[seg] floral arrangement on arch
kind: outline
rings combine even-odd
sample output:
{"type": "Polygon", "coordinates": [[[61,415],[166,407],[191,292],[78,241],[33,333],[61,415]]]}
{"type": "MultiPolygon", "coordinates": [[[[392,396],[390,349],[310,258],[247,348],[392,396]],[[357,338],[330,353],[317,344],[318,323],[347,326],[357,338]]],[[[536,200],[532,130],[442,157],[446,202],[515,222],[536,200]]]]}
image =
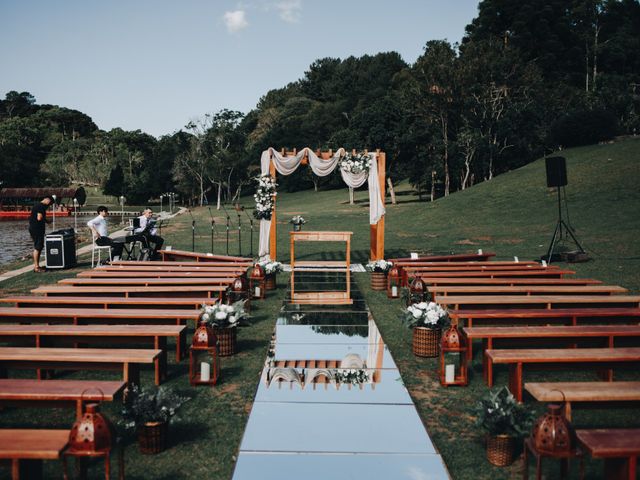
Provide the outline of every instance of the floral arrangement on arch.
{"type": "Polygon", "coordinates": [[[289,223],[293,224],[294,225],[303,225],[307,222],[306,221],[303,216],[297,215],[292,217],[289,223]]]}
{"type": "Polygon", "coordinates": [[[346,153],[345,156],[340,159],[339,164],[340,168],[344,171],[353,174],[368,173],[372,165],[372,160],[369,154],[363,153],[358,153],[354,154],[350,153],[346,153]]]}
{"type": "Polygon", "coordinates": [[[245,324],[250,317],[246,312],[244,308],[246,300],[241,300],[229,305],[217,303],[212,305],[203,304],[200,313],[200,321],[212,327],[219,328],[234,327],[245,324]]]}
{"type": "Polygon", "coordinates": [[[448,322],[448,312],[435,302],[419,302],[411,305],[404,310],[403,315],[403,321],[407,327],[411,328],[420,327],[425,327],[433,329],[443,328],[448,322]]]}
{"type": "Polygon", "coordinates": [[[277,261],[264,260],[256,263],[260,266],[266,275],[269,275],[281,272],[283,271],[283,264],[277,261]]]}
{"type": "Polygon", "coordinates": [[[375,272],[386,273],[393,265],[393,263],[382,259],[382,260],[371,261],[365,265],[365,270],[368,272],[375,272]]]}
{"type": "Polygon", "coordinates": [[[271,218],[274,207],[274,198],[277,194],[276,189],[277,185],[274,178],[267,174],[256,177],[257,185],[256,193],[254,194],[255,204],[255,208],[253,214],[256,219],[270,220],[271,218]]]}

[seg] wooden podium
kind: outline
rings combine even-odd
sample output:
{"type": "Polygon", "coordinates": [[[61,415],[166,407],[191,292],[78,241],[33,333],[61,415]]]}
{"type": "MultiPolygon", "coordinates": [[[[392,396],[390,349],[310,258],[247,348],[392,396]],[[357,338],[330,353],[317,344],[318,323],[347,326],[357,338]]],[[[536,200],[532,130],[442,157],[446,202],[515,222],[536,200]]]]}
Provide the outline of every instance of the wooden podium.
{"type": "Polygon", "coordinates": [[[353,232],[308,231],[290,232],[291,284],[291,303],[298,304],[353,304],[350,294],[350,243],[353,232]],[[295,292],[295,272],[303,270],[307,271],[330,272],[344,272],[346,277],[346,291],[315,291],[295,292]],[[346,242],[346,252],[345,261],[295,261],[295,247],[297,242],[346,242]]]}

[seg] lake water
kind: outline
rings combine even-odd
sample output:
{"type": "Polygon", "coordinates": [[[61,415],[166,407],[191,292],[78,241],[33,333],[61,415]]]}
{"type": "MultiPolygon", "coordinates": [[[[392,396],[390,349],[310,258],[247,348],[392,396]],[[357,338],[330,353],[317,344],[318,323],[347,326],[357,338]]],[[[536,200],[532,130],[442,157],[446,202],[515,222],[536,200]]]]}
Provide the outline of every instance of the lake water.
{"type": "MultiPolygon", "coordinates": [[[[22,220],[12,220],[0,221],[0,266],[24,257],[30,257],[33,250],[33,243],[28,231],[28,219],[22,220]]],[[[56,217],[56,230],[64,228],[74,227],[74,221],[73,217],[56,217]]],[[[88,233],[86,229],[86,222],[93,217],[83,216],[78,216],[78,229],[84,233],[88,233]]],[[[47,227],[47,233],[53,231],[51,223],[47,227]]],[[[112,223],[119,223],[120,217],[113,219],[112,223]]],[[[46,218],[50,219],[52,215],[48,214],[46,218]]],[[[110,226],[108,230],[113,230],[110,226]]],[[[107,219],[108,225],[110,219],[107,219]]]]}

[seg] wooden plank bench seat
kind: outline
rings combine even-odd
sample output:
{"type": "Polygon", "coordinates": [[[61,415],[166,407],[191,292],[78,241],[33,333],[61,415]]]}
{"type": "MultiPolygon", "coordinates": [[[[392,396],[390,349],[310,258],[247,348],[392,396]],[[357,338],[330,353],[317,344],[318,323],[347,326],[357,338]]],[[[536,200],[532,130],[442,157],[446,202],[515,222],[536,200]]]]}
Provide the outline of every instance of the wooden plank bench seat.
{"type": "Polygon", "coordinates": [[[640,454],[640,428],[618,429],[576,429],[576,436],[579,443],[593,458],[601,458],[605,459],[603,479],[611,480],[635,480],[637,476],[637,459],[640,454]]]}
{"type": "Polygon", "coordinates": [[[410,260],[405,261],[403,260],[398,260],[393,264],[400,267],[408,266],[411,267],[423,267],[421,266],[430,267],[469,267],[492,266],[496,267],[505,266],[515,266],[519,265],[524,266],[528,265],[541,266],[540,262],[532,261],[522,261],[518,262],[512,261],[464,261],[448,262],[432,261],[410,260]]]}
{"type": "Polygon", "coordinates": [[[217,298],[222,300],[228,287],[224,285],[191,285],[169,286],[78,286],[54,285],[47,285],[31,290],[32,293],[48,296],[64,295],[69,296],[121,296],[129,298],[132,297],[169,297],[188,296],[192,297],[196,296],[206,299],[210,299],[217,298]]]}
{"type": "Polygon", "coordinates": [[[177,286],[196,285],[220,285],[227,286],[232,284],[236,277],[229,276],[225,273],[220,276],[204,278],[178,278],[174,277],[162,278],[152,278],[144,277],[138,274],[132,277],[102,278],[69,278],[58,281],[58,285],[93,286],[156,286],[173,285],[177,286]]]}
{"type": "MultiPolygon", "coordinates": [[[[579,366],[594,368],[610,368],[615,366],[640,364],[640,347],[625,347],[621,348],[587,348],[565,349],[489,349],[484,352],[488,363],[509,365],[509,390],[520,403],[523,397],[523,379],[525,367],[534,366],[538,368],[548,367],[570,369],[579,366]]],[[[493,368],[487,376],[487,384],[493,387],[493,368]]]]}
{"type": "Polygon", "coordinates": [[[164,379],[167,369],[167,338],[176,338],[176,362],[180,362],[185,355],[186,347],[186,327],[169,325],[0,325],[0,342],[27,342],[35,347],[48,347],[59,346],[61,342],[65,346],[81,343],[118,345],[123,344],[144,344],[154,349],[161,351],[161,355],[156,358],[155,365],[155,379],[157,384],[164,379]]]}
{"type": "Polygon", "coordinates": [[[469,253],[461,254],[439,255],[430,255],[420,256],[416,259],[408,257],[404,257],[392,259],[390,260],[395,262],[406,261],[410,262],[417,261],[455,262],[474,261],[487,261],[496,255],[494,252],[488,252],[484,253],[469,253]]]}
{"type": "Polygon", "coordinates": [[[122,370],[122,380],[128,384],[140,384],[140,365],[147,364],[155,364],[155,360],[163,352],[155,349],[114,349],[92,348],[48,348],[26,347],[0,347],[0,372],[12,368],[20,369],[79,370],[122,370]]]}
{"type": "Polygon", "coordinates": [[[59,429],[0,429],[0,459],[11,461],[11,479],[16,480],[23,478],[28,480],[42,478],[42,460],[56,460],[60,458],[68,443],[70,431],[59,429]]]}
{"type": "Polygon", "coordinates": [[[215,262],[217,261],[199,263],[191,261],[140,261],[119,260],[110,262],[110,265],[98,267],[96,268],[123,267],[160,267],[164,268],[169,267],[180,267],[196,269],[197,268],[214,268],[222,266],[231,266],[238,267],[243,266],[250,267],[253,265],[253,261],[249,260],[244,262],[215,262]]]}
{"type": "Polygon", "coordinates": [[[466,296],[449,296],[440,298],[438,303],[454,310],[476,309],[485,308],[490,309],[535,308],[545,309],[585,307],[621,307],[636,308],[640,307],[640,295],[521,295],[470,295],[466,296]]]}
{"type": "MultiPolygon", "coordinates": [[[[544,346],[545,342],[561,340],[569,343],[580,342],[586,339],[601,339],[606,342],[607,347],[614,348],[616,338],[640,338],[640,325],[584,325],[582,326],[518,326],[464,327],[461,332],[469,339],[467,353],[468,359],[471,360],[473,353],[472,346],[473,340],[480,339],[483,343],[482,352],[492,349],[505,347],[505,343],[509,344],[515,341],[534,343],[538,346],[544,346]]],[[[485,378],[492,375],[492,364],[486,362],[486,356],[483,355],[483,369],[485,378]]]]}
{"type": "Polygon", "coordinates": [[[525,309],[489,309],[449,310],[449,318],[457,320],[460,325],[471,327],[479,321],[483,323],[487,322],[503,324],[505,322],[511,322],[519,324],[523,321],[539,323],[554,321],[575,326],[585,321],[612,322],[640,323],[640,308],[563,308],[545,309],[541,308],[525,309]]]}
{"type": "Polygon", "coordinates": [[[88,380],[58,380],[8,379],[0,379],[0,406],[37,407],[47,406],[62,407],[73,406],[76,410],[76,418],[81,417],[84,412],[84,405],[89,402],[112,401],[123,391],[126,385],[124,381],[88,380]]]}
{"type": "Polygon", "coordinates": [[[401,267],[401,274],[403,285],[408,285],[410,278],[418,276],[458,278],[502,278],[506,277],[523,278],[533,277],[534,278],[564,278],[565,275],[571,275],[577,273],[572,270],[561,269],[557,267],[532,267],[534,266],[511,269],[491,269],[487,268],[473,269],[447,269],[444,267],[431,268],[421,267],[401,267]]]}
{"type": "Polygon", "coordinates": [[[595,285],[602,284],[602,281],[594,279],[566,278],[534,278],[528,277],[520,278],[504,277],[498,278],[476,277],[471,278],[463,277],[457,277],[453,278],[447,277],[442,277],[420,276],[421,280],[428,286],[483,285],[507,286],[530,285],[595,285]]]}
{"type": "Polygon", "coordinates": [[[245,257],[240,257],[224,255],[215,255],[210,253],[192,252],[180,250],[159,250],[162,260],[162,261],[178,259],[179,260],[189,260],[195,262],[209,262],[213,261],[222,262],[238,262],[243,263],[252,261],[252,259],[245,257]]]}
{"type": "Polygon", "coordinates": [[[432,271],[443,272],[464,272],[487,271],[523,271],[554,270],[559,270],[559,266],[542,266],[539,264],[533,262],[529,263],[520,263],[496,265],[487,264],[480,265],[466,264],[468,265],[446,264],[438,266],[428,265],[405,265],[400,268],[409,272],[428,272],[432,271]]]}
{"type": "Polygon", "coordinates": [[[640,403],[640,381],[632,381],[608,382],[526,382],[524,388],[535,400],[542,402],[564,402],[565,406],[564,411],[566,418],[571,421],[573,406],[577,404],[596,407],[603,406],[608,407],[621,404],[636,406],[640,403]]]}
{"type": "MultiPolygon", "coordinates": [[[[211,304],[216,303],[218,299],[197,297],[137,297],[77,296],[62,296],[17,295],[15,296],[0,297],[0,304],[11,303],[18,307],[45,308],[76,308],[124,309],[159,309],[164,307],[173,310],[195,310],[200,309],[203,303],[211,304]]],[[[191,313],[187,311],[187,315],[191,313]]]]}
{"type": "Polygon", "coordinates": [[[76,276],[80,278],[120,278],[135,277],[160,278],[168,277],[181,278],[195,278],[220,277],[224,275],[233,277],[242,276],[247,272],[245,270],[235,269],[231,269],[222,271],[214,270],[173,270],[169,271],[143,268],[144,269],[120,269],[120,268],[116,270],[100,270],[94,269],[81,272],[76,276]]]}
{"type": "Polygon", "coordinates": [[[619,286],[609,285],[530,285],[505,286],[483,285],[474,285],[470,286],[432,286],[428,287],[428,291],[432,294],[433,299],[437,302],[444,297],[456,295],[540,295],[546,294],[557,295],[611,295],[628,293],[627,289],[619,286]]]}

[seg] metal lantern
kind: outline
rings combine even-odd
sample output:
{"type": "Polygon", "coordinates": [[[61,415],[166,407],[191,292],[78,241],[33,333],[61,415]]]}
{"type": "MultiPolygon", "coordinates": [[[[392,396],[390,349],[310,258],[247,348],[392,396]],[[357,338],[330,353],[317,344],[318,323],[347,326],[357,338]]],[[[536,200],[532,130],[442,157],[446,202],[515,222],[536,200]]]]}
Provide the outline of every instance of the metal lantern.
{"type": "Polygon", "coordinates": [[[560,456],[569,454],[575,451],[576,439],[575,432],[571,424],[562,414],[562,405],[558,404],[548,404],[548,411],[539,418],[534,425],[531,436],[535,449],[542,454],[553,456],[560,456]]]}
{"type": "Polygon", "coordinates": [[[252,270],[249,281],[250,291],[251,297],[261,299],[265,298],[266,283],[265,274],[263,268],[259,264],[255,264],[252,270]]]}
{"type": "Polygon", "coordinates": [[[457,321],[453,321],[451,325],[442,335],[440,357],[440,381],[441,385],[448,386],[459,385],[464,386],[468,385],[467,346],[467,341],[460,333],[458,329],[457,321]]]}
{"type": "Polygon", "coordinates": [[[415,277],[411,282],[409,286],[411,302],[413,303],[417,303],[425,301],[427,289],[424,283],[420,277],[415,277]]]}
{"type": "Polygon", "coordinates": [[[387,294],[389,298],[399,298],[400,294],[401,282],[401,273],[399,268],[395,266],[392,266],[387,275],[387,294]]]}
{"type": "MultiPolygon", "coordinates": [[[[84,457],[104,457],[105,461],[105,477],[110,478],[110,454],[112,449],[114,436],[112,425],[106,417],[99,412],[98,403],[88,403],[84,414],[74,422],[69,435],[69,447],[64,451],[63,464],[65,478],[67,478],[67,467],[66,460],[68,456],[76,457],[76,462],[81,462],[84,457]]],[[[123,464],[122,451],[120,451],[120,476],[123,476],[123,464]]]]}
{"type": "Polygon", "coordinates": [[[247,290],[247,284],[246,279],[242,276],[240,276],[235,278],[231,285],[230,292],[228,296],[228,300],[233,303],[242,299],[245,298],[247,290]]]}
{"type": "Polygon", "coordinates": [[[211,327],[205,324],[201,324],[194,333],[190,350],[189,375],[190,385],[215,385],[219,379],[220,373],[220,369],[217,346],[218,340],[211,327]]]}

